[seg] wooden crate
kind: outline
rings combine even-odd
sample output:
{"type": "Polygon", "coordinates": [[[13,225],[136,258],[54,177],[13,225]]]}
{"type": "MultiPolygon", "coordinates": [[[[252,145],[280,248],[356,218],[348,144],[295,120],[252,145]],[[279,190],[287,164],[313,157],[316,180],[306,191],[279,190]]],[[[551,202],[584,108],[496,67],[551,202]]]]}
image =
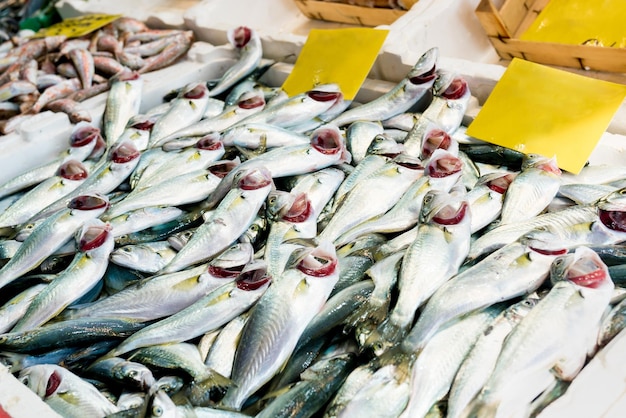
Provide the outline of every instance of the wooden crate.
{"type": "Polygon", "coordinates": [[[617,48],[588,45],[573,45],[556,43],[520,40],[519,36],[526,30],[550,0],[505,0],[501,7],[497,8],[493,0],[481,0],[477,7],[475,12],[481,24],[501,59],[510,60],[515,57],[542,64],[578,68],[586,70],[591,70],[626,73],[626,48],[617,48]]]}
{"type": "Polygon", "coordinates": [[[371,27],[382,25],[389,25],[406,13],[406,10],[376,7],[365,7],[329,1],[305,0],[294,0],[297,6],[304,15],[311,19],[321,20],[333,22],[345,23],[371,27]]]}

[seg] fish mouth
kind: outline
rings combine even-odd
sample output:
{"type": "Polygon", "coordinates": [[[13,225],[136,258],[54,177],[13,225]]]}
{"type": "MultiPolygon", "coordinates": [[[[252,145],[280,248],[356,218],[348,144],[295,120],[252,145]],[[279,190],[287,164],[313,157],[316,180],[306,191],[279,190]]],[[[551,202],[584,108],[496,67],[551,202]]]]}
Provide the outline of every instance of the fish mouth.
{"type": "Polygon", "coordinates": [[[117,74],[111,77],[111,82],[115,81],[119,81],[121,82],[139,80],[140,76],[139,72],[135,71],[122,71],[117,74]]]}
{"type": "Polygon", "coordinates": [[[76,160],[69,160],[60,166],[58,170],[58,175],[65,179],[72,180],[82,180],[88,178],[88,172],[84,165],[80,162],[76,160]]]}
{"type": "Polygon", "coordinates": [[[252,93],[250,94],[244,94],[242,98],[237,102],[237,106],[242,109],[254,109],[259,107],[263,107],[266,103],[263,95],[252,93]]]}
{"type": "Polygon", "coordinates": [[[195,145],[195,148],[210,151],[215,151],[223,147],[222,141],[221,141],[219,133],[211,133],[206,135],[198,140],[195,145]]]}
{"type": "Polygon", "coordinates": [[[134,145],[130,142],[124,141],[111,151],[111,161],[118,164],[122,164],[127,163],[135,159],[139,158],[140,153],[134,145]]]}
{"type": "Polygon", "coordinates": [[[505,174],[493,179],[486,182],[487,187],[491,190],[496,192],[500,194],[505,194],[509,186],[516,176],[516,174],[511,173],[509,174],[505,174]]]}
{"type": "Polygon", "coordinates": [[[620,232],[626,232],[626,212],[617,210],[598,209],[599,214],[599,218],[603,225],[612,230],[620,232]]]}
{"type": "Polygon", "coordinates": [[[85,146],[89,144],[100,136],[100,129],[90,125],[79,127],[70,137],[70,146],[76,148],[85,146]]]}
{"type": "Polygon", "coordinates": [[[55,370],[50,375],[47,382],[44,397],[49,397],[53,395],[57,390],[62,382],[62,378],[60,374],[55,370]]]}
{"type": "Polygon", "coordinates": [[[208,94],[208,90],[205,84],[200,83],[195,86],[189,90],[185,92],[182,96],[183,98],[192,100],[199,99],[200,99],[207,96],[208,94]]]}
{"type": "Polygon", "coordinates": [[[430,70],[418,75],[409,78],[410,82],[415,85],[422,84],[429,82],[435,79],[436,77],[436,67],[437,66],[433,65],[430,70]]]}
{"type": "Polygon", "coordinates": [[[137,130],[150,131],[154,125],[156,120],[156,118],[147,118],[144,120],[138,120],[130,125],[130,127],[137,130]]]}
{"type": "Polygon", "coordinates": [[[260,167],[258,168],[252,169],[240,179],[238,183],[238,187],[243,190],[256,190],[267,186],[272,183],[272,178],[270,173],[268,169],[264,167],[260,167]]]}
{"type": "Polygon", "coordinates": [[[332,101],[336,102],[343,97],[342,93],[338,92],[317,90],[311,90],[306,93],[311,99],[320,102],[325,102],[332,101]]]}
{"type": "Polygon", "coordinates": [[[239,276],[243,270],[245,264],[237,266],[233,266],[229,268],[219,267],[220,266],[210,265],[208,268],[208,273],[212,276],[219,278],[233,278],[239,276]]]}
{"type": "Polygon", "coordinates": [[[302,193],[295,198],[291,206],[287,212],[282,218],[284,220],[290,222],[296,223],[300,223],[305,221],[311,216],[312,212],[312,208],[310,200],[307,198],[306,194],[302,193]]]}
{"type": "Polygon", "coordinates": [[[90,225],[81,235],[79,241],[79,249],[83,252],[95,249],[103,245],[106,240],[110,236],[111,227],[109,223],[101,223],[94,225],[90,225]]]}
{"type": "Polygon", "coordinates": [[[428,50],[421,56],[409,75],[409,81],[413,84],[423,84],[432,81],[437,77],[436,70],[436,63],[439,53],[438,48],[435,47],[428,50]]]}
{"type": "Polygon", "coordinates": [[[433,217],[433,221],[441,225],[454,225],[458,224],[463,221],[467,213],[467,210],[469,206],[467,202],[463,201],[460,206],[456,207],[450,204],[445,206],[439,210],[437,212],[433,217]]]}
{"type": "Polygon", "coordinates": [[[434,129],[429,132],[425,137],[424,144],[422,147],[422,156],[425,158],[429,158],[433,153],[437,149],[441,149],[448,150],[451,144],[451,138],[448,133],[440,129],[434,129]]]}
{"type": "Polygon", "coordinates": [[[267,275],[267,267],[264,261],[254,261],[248,264],[235,283],[240,290],[250,291],[258,289],[272,280],[271,276],[267,275]]]}
{"type": "Polygon", "coordinates": [[[69,202],[67,206],[69,209],[86,210],[94,210],[98,209],[107,208],[109,205],[108,199],[102,196],[94,195],[81,195],[74,198],[69,202]]]}
{"type": "Polygon", "coordinates": [[[239,163],[234,161],[222,161],[214,164],[208,167],[208,171],[212,174],[219,178],[223,178],[227,176],[239,163]]]}
{"type": "Polygon", "coordinates": [[[342,150],[343,145],[340,133],[337,129],[330,127],[326,128],[319,128],[312,134],[311,141],[311,145],[318,151],[323,154],[328,155],[336,154],[342,150]]]}
{"type": "Polygon", "coordinates": [[[462,161],[458,158],[450,154],[446,154],[448,155],[443,155],[438,158],[432,158],[428,164],[426,168],[426,175],[433,178],[441,178],[449,176],[457,173],[462,170],[462,161]]]}
{"type": "Polygon", "coordinates": [[[232,37],[231,41],[236,48],[241,48],[247,45],[251,39],[252,35],[252,32],[250,28],[244,26],[240,26],[235,29],[232,33],[232,37]]]}
{"type": "Polygon", "coordinates": [[[465,95],[468,90],[467,82],[463,79],[458,77],[453,79],[451,83],[441,95],[443,97],[449,100],[455,100],[459,99],[465,95]]]}
{"type": "Polygon", "coordinates": [[[306,275],[314,277],[324,277],[332,275],[336,271],[338,264],[337,257],[319,247],[305,252],[297,263],[296,268],[306,275]]]}
{"type": "Polygon", "coordinates": [[[584,257],[575,261],[569,268],[566,275],[567,280],[577,285],[590,288],[598,288],[608,276],[606,269],[598,263],[598,261],[591,257],[584,257]]]}

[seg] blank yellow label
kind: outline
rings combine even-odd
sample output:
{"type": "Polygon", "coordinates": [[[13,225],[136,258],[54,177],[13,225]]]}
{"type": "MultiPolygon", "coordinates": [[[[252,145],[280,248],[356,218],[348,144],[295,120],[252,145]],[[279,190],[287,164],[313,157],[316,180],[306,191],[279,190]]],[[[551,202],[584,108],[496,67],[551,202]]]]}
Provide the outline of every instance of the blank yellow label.
{"type": "Polygon", "coordinates": [[[69,18],[62,21],[47,28],[43,28],[36,33],[34,37],[42,37],[49,36],[64,35],[69,38],[73,38],[82,36],[92,32],[122,17],[122,15],[93,14],[73,18],[69,18]]]}
{"type": "Polygon", "coordinates": [[[626,46],[626,0],[551,0],[533,22],[531,26],[519,38],[523,40],[561,43],[570,44],[592,44],[607,47],[616,47],[620,48],[626,46]]]}
{"type": "Polygon", "coordinates": [[[587,77],[518,59],[514,59],[496,85],[475,119],[467,129],[468,135],[499,145],[520,151],[527,154],[535,153],[550,157],[556,156],[557,162],[561,169],[577,174],[584,166],[611,120],[626,96],[626,86],[587,77]]]}
{"type": "Polygon", "coordinates": [[[380,29],[364,28],[346,28],[348,29],[311,30],[292,71],[285,81],[282,87],[290,97],[302,93],[322,84],[334,83],[338,84],[346,100],[353,100],[374,63],[381,47],[389,31],[380,29]]]}

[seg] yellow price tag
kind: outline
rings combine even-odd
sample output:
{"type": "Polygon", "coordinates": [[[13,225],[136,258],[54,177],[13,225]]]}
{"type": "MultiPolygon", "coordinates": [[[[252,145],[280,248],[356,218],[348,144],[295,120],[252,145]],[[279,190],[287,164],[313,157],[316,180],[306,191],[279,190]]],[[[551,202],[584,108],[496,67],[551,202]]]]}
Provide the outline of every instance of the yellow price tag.
{"type": "Polygon", "coordinates": [[[307,91],[320,84],[334,83],[338,84],[346,100],[353,100],[375,61],[381,47],[389,31],[380,29],[364,28],[346,28],[348,29],[311,30],[292,71],[285,81],[282,87],[290,97],[307,91]]]}
{"type": "Polygon", "coordinates": [[[556,156],[557,163],[561,169],[577,174],[584,166],[611,120],[626,96],[626,86],[587,77],[518,59],[514,59],[496,85],[475,119],[467,129],[467,134],[480,139],[526,153],[535,153],[550,157],[556,156]]]}
{"type": "Polygon", "coordinates": [[[43,28],[36,33],[33,37],[44,37],[49,36],[64,35],[69,38],[73,38],[82,36],[92,32],[122,17],[122,15],[96,14],[91,14],[73,18],[69,18],[62,21],[47,28],[43,28]]]}
{"type": "Polygon", "coordinates": [[[622,0],[551,0],[541,12],[526,31],[520,36],[521,40],[551,42],[570,44],[589,44],[607,47],[614,47],[621,48],[626,46],[626,31],[623,26],[626,19],[626,1],[622,0]]]}

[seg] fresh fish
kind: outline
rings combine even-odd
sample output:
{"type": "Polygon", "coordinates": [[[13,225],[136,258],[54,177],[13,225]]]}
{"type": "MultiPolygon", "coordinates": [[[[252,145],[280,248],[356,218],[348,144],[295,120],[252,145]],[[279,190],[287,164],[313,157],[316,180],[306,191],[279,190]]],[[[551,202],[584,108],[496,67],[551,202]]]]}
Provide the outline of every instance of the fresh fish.
{"type": "Polygon", "coordinates": [[[17,96],[24,95],[38,91],[36,85],[28,81],[24,80],[14,80],[0,86],[0,102],[7,101],[17,96]]]}
{"type": "Polygon", "coordinates": [[[566,253],[567,249],[563,247],[559,239],[548,232],[535,231],[532,235],[523,237],[493,253],[473,266],[464,270],[439,287],[426,303],[413,328],[402,343],[406,350],[418,352],[437,331],[453,320],[473,311],[534,291],[548,278],[551,263],[558,256],[566,253]]]}
{"type": "Polygon", "coordinates": [[[173,315],[224,284],[235,279],[241,272],[246,264],[251,260],[253,253],[252,247],[248,244],[236,244],[226,250],[210,262],[209,266],[205,265],[175,273],[151,277],[108,297],[91,304],[76,309],[69,313],[70,318],[93,317],[124,317],[143,322],[173,315]]]}
{"type": "Polygon", "coordinates": [[[345,232],[361,223],[386,212],[397,202],[410,186],[422,176],[424,172],[416,159],[401,155],[384,165],[355,186],[347,195],[340,207],[319,235],[319,240],[329,240],[333,242],[345,232]],[[363,202],[372,202],[364,206],[363,202]]]}
{"type": "Polygon", "coordinates": [[[166,241],[157,241],[157,242],[123,246],[115,249],[110,256],[111,262],[123,267],[145,273],[155,273],[163,268],[176,254],[176,250],[166,241]]]}
{"type": "Polygon", "coordinates": [[[41,292],[35,297],[23,316],[12,329],[12,332],[25,332],[40,326],[56,316],[70,304],[85,295],[103,276],[107,267],[109,255],[113,248],[114,244],[110,226],[97,219],[95,219],[84,223],[81,231],[77,238],[79,252],[75,256],[71,264],[60,274],[41,292]]]}
{"type": "Polygon", "coordinates": [[[516,174],[502,171],[504,172],[489,173],[480,177],[472,190],[467,193],[467,199],[470,206],[471,218],[471,229],[472,233],[476,233],[498,219],[501,213],[504,197],[509,186],[516,174]]]}
{"type": "Polygon", "coordinates": [[[454,155],[458,155],[458,143],[437,123],[427,118],[421,117],[407,134],[403,142],[406,154],[425,160],[430,158],[436,149],[442,149],[447,150],[454,155]]]}
{"type": "Polygon", "coordinates": [[[172,42],[162,51],[159,54],[144,60],[143,65],[139,70],[140,73],[144,73],[160,69],[170,65],[185,55],[190,48],[194,38],[193,31],[185,31],[179,35],[172,37],[172,42]]]}
{"type": "Polygon", "coordinates": [[[457,273],[469,250],[470,240],[470,214],[464,192],[456,194],[431,190],[425,195],[416,239],[405,251],[398,279],[398,298],[388,317],[378,328],[376,333],[369,337],[366,345],[373,347],[375,351],[382,352],[391,345],[399,343],[412,326],[416,312],[442,285],[457,273]]]}
{"type": "Polygon", "coordinates": [[[325,112],[343,101],[343,96],[337,84],[322,84],[309,91],[296,95],[278,103],[265,106],[262,111],[249,116],[238,122],[235,126],[246,125],[252,123],[258,123],[271,124],[283,128],[291,128],[307,121],[325,112]]]}
{"type": "Polygon", "coordinates": [[[462,77],[444,73],[440,71],[434,86],[434,94],[431,102],[421,115],[421,118],[425,118],[436,122],[447,134],[451,134],[460,126],[467,109],[472,96],[466,80],[462,77]]]}
{"type": "Polygon", "coordinates": [[[309,136],[297,133],[285,128],[281,128],[270,124],[258,123],[245,123],[247,124],[230,127],[224,130],[220,139],[221,139],[225,146],[237,146],[260,151],[264,151],[267,149],[279,147],[286,147],[296,145],[308,144],[310,140],[309,136]]]}
{"type": "Polygon", "coordinates": [[[448,393],[459,368],[479,337],[492,322],[497,315],[502,311],[502,307],[491,307],[485,310],[473,313],[436,333],[421,351],[412,367],[410,380],[411,394],[407,407],[400,416],[404,418],[413,417],[425,417],[433,405],[448,393]]]}
{"type": "Polygon", "coordinates": [[[113,357],[106,359],[102,359],[93,363],[86,369],[86,373],[91,377],[109,382],[116,385],[120,384],[129,389],[136,389],[145,391],[151,388],[156,383],[156,379],[148,368],[141,364],[133,362],[117,357],[113,357]]]}
{"type": "Polygon", "coordinates": [[[597,341],[598,347],[603,347],[606,345],[626,327],[626,299],[623,299],[612,307],[608,313],[603,317],[597,341]]]}
{"type": "Polygon", "coordinates": [[[458,417],[464,409],[480,391],[492,372],[505,339],[519,322],[526,316],[539,301],[538,297],[530,296],[523,300],[508,307],[496,317],[478,338],[475,344],[459,368],[450,389],[447,402],[447,415],[451,418],[458,417]]]}
{"type": "Polygon", "coordinates": [[[39,113],[49,102],[69,96],[72,93],[78,91],[81,87],[81,81],[77,78],[71,78],[49,87],[44,90],[33,105],[29,110],[29,113],[39,113]]]}
{"type": "Polygon", "coordinates": [[[48,206],[32,218],[32,220],[42,219],[53,214],[64,207],[74,198],[83,194],[107,194],[116,189],[127,178],[138,163],[140,154],[132,143],[125,142],[112,149],[108,161],[96,168],[87,179],[71,192],[48,206]]]}
{"type": "Polygon", "coordinates": [[[372,121],[388,119],[396,115],[407,111],[422,98],[425,94],[429,92],[433,85],[436,77],[435,70],[435,66],[438,56],[438,48],[431,48],[422,55],[404,79],[397,84],[393,89],[378,98],[367,103],[344,112],[330,122],[342,127],[358,120],[365,120],[372,121]]]}
{"type": "Polygon", "coordinates": [[[542,212],[556,195],[560,186],[560,170],[557,166],[554,158],[550,159],[537,154],[530,154],[525,159],[522,165],[522,170],[510,184],[504,199],[500,221],[501,225],[509,224],[531,219],[542,212]]]}
{"type": "Polygon", "coordinates": [[[382,125],[378,122],[372,121],[358,120],[349,125],[346,131],[346,141],[348,149],[352,156],[352,162],[355,166],[360,163],[366,155],[370,145],[376,136],[382,134],[384,131],[382,125]]]}
{"type": "Polygon", "coordinates": [[[435,153],[424,170],[424,175],[412,183],[396,203],[384,214],[361,223],[343,234],[335,241],[336,245],[342,245],[361,235],[378,232],[383,233],[401,232],[411,228],[418,223],[423,201],[428,192],[433,191],[447,192],[457,183],[461,175],[461,161],[444,150],[435,153]]]}
{"type": "Polygon", "coordinates": [[[574,174],[566,172],[561,174],[561,181],[563,185],[574,184],[591,184],[600,185],[609,183],[614,181],[623,180],[626,176],[626,172],[624,168],[621,164],[594,164],[583,167],[578,174],[574,174]]]}
{"type": "Polygon", "coordinates": [[[95,73],[95,69],[93,57],[90,52],[85,49],[75,48],[68,52],[68,56],[76,69],[83,89],[91,87],[95,73]]]}
{"type": "Polygon", "coordinates": [[[574,183],[576,184],[562,184],[559,189],[557,196],[566,198],[579,205],[592,205],[609,194],[619,189],[618,187],[608,185],[586,184],[574,183]]]}
{"type": "Polygon", "coordinates": [[[44,282],[30,287],[13,297],[0,308],[0,333],[5,333],[11,330],[13,326],[24,314],[35,297],[47,286],[44,282]]]}
{"type": "Polygon", "coordinates": [[[22,370],[19,375],[19,381],[29,388],[56,412],[65,417],[104,416],[118,411],[117,407],[103,395],[94,386],[65,368],[55,365],[35,365],[22,370]]]}
{"type": "Polygon", "coordinates": [[[266,405],[256,417],[261,418],[266,417],[310,417],[315,415],[327,402],[341,385],[356,363],[356,356],[352,353],[345,353],[317,361],[302,373],[301,380],[286,392],[279,395],[266,405]]]}
{"type": "Polygon", "coordinates": [[[218,82],[210,91],[210,96],[216,96],[222,93],[250,74],[260,64],[263,53],[260,39],[256,30],[245,26],[241,26],[227,31],[227,37],[232,46],[235,48],[238,54],[238,61],[223,74],[218,82]]]}
{"type": "Polygon", "coordinates": [[[267,268],[263,262],[248,265],[238,278],[222,285],[179,312],[148,326],[134,334],[109,353],[109,356],[118,356],[138,348],[158,344],[166,344],[187,341],[224,325],[237,316],[249,309],[262,295],[270,284],[271,278],[265,274],[267,268]]]}
{"type": "Polygon", "coordinates": [[[200,82],[195,82],[187,85],[172,102],[167,111],[157,119],[151,131],[149,146],[151,148],[162,145],[164,138],[177,131],[200,121],[205,111],[208,104],[208,90],[205,84],[200,82]]]}
{"type": "Polygon", "coordinates": [[[209,217],[196,231],[190,240],[164,268],[161,273],[169,273],[178,271],[188,266],[202,262],[210,259],[236,241],[251,224],[273,186],[273,182],[267,169],[259,168],[239,172],[236,189],[231,190],[224,198],[216,209],[212,211],[209,217]]]}
{"type": "Polygon", "coordinates": [[[110,89],[107,96],[103,118],[103,126],[104,136],[109,147],[116,143],[132,117],[138,114],[142,96],[144,79],[136,72],[128,71],[124,71],[119,73],[110,80],[110,89]]]}
{"type": "Polygon", "coordinates": [[[247,311],[229,321],[219,332],[211,346],[206,356],[205,363],[208,367],[214,370],[221,375],[230,379],[235,354],[243,328],[249,316],[249,311],[247,311]]]}
{"type": "Polygon", "coordinates": [[[76,124],[80,122],[91,122],[92,118],[90,112],[82,107],[80,103],[72,99],[68,98],[61,98],[48,103],[45,107],[45,110],[49,110],[53,112],[61,112],[67,114],[68,117],[71,123],[76,124]]]}
{"type": "Polygon", "coordinates": [[[63,245],[81,226],[86,221],[97,217],[105,211],[108,205],[108,199],[104,196],[93,194],[91,195],[81,195],[74,198],[69,202],[66,209],[58,212],[48,218],[38,226],[22,244],[15,255],[0,270],[0,289],[25,273],[35,268],[40,264],[51,254],[63,245]]]}
{"type": "Polygon", "coordinates": [[[26,222],[37,213],[64,196],[68,194],[78,187],[88,176],[88,168],[80,162],[72,159],[60,165],[56,175],[44,181],[35,187],[31,189],[7,209],[0,214],[0,227],[15,226],[26,222]]]}
{"type": "Polygon", "coordinates": [[[507,338],[491,375],[471,409],[481,416],[526,410],[533,399],[551,385],[554,379],[553,373],[565,380],[572,380],[584,365],[588,353],[595,345],[600,319],[609,302],[614,285],[608,274],[606,266],[594,252],[586,247],[580,247],[574,252],[557,258],[552,265],[550,274],[553,285],[549,292],[514,329],[507,338]]]}
{"type": "Polygon", "coordinates": [[[135,210],[111,219],[109,222],[111,224],[113,236],[118,237],[135,232],[139,231],[177,219],[183,214],[182,210],[173,206],[152,206],[135,210]]]}
{"type": "Polygon", "coordinates": [[[233,383],[222,400],[223,407],[240,410],[247,398],[275,375],[294,349],[303,331],[326,301],[339,276],[336,254],[333,246],[328,241],[315,248],[303,250],[303,254],[298,254],[291,265],[274,282],[259,300],[245,325],[235,357],[232,375],[233,383]]]}

